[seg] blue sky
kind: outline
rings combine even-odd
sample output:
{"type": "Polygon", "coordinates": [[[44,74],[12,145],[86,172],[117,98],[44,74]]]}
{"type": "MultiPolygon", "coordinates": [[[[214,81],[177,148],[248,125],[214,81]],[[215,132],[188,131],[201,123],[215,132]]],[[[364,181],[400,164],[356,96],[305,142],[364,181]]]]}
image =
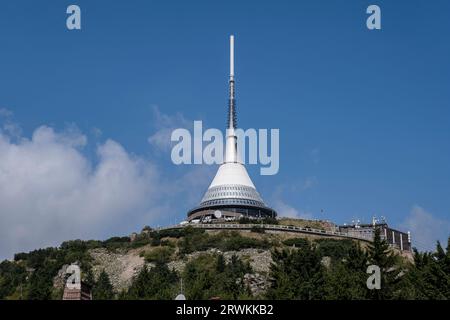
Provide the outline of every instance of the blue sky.
{"type": "MultiPolygon", "coordinates": [[[[190,207],[197,204],[216,169],[193,166],[176,167],[171,163],[169,150],[149,142],[149,137],[195,120],[203,120],[208,127],[224,128],[226,119],[228,55],[228,35],[235,34],[238,123],[243,128],[280,128],[280,172],[274,176],[259,176],[259,166],[248,167],[254,182],[267,203],[290,215],[304,216],[344,223],[356,218],[369,222],[373,214],[382,215],[395,227],[412,230],[418,246],[429,247],[437,237],[444,241],[450,232],[450,66],[449,61],[450,3],[446,1],[246,1],[82,1],[9,1],[0,2],[0,102],[2,133],[6,141],[0,153],[8,154],[13,173],[0,189],[5,205],[0,204],[0,224],[17,223],[17,231],[8,235],[0,252],[0,258],[35,246],[56,244],[66,237],[106,237],[138,230],[145,224],[164,225],[182,220],[190,207]],[[22,157],[37,156],[42,141],[55,143],[64,157],[66,150],[80,164],[79,175],[73,181],[91,182],[105,159],[126,159],[134,179],[127,182],[139,189],[136,194],[153,193],[141,198],[130,196],[115,206],[114,215],[109,216],[107,206],[96,216],[95,206],[79,209],[96,221],[74,219],[74,226],[53,237],[46,237],[68,217],[60,216],[64,210],[52,188],[43,193],[31,191],[32,206],[26,209],[13,202],[25,202],[30,188],[26,180],[14,188],[9,185],[22,177],[16,149],[31,147],[22,157]],[[71,4],[80,5],[82,13],[82,31],[66,30],[66,8],[71,4]],[[371,4],[380,5],[382,13],[382,30],[369,31],[366,27],[366,8],[371,4]],[[41,232],[31,233],[30,228],[39,224],[41,232]],[[42,215],[30,221],[34,209],[42,215]],[[15,189],[23,198],[11,195],[15,189]],[[90,223],[96,228],[84,228],[90,223]]],[[[86,197],[95,202],[97,194],[85,194],[80,201],[87,203],[86,197]]],[[[73,198],[71,183],[64,198],[73,198]]],[[[51,151],[37,157],[45,163],[51,151]]],[[[30,162],[29,173],[38,170],[30,162]]],[[[55,175],[51,168],[46,174],[55,175]]]]}

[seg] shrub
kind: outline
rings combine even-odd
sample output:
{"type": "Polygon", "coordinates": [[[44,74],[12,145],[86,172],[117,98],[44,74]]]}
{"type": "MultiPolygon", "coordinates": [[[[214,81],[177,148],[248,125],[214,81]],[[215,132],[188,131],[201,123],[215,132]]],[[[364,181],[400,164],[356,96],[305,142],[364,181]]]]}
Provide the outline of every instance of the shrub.
{"type": "Polygon", "coordinates": [[[244,237],[233,231],[232,235],[224,239],[220,245],[220,249],[227,251],[236,251],[241,249],[252,248],[262,249],[266,249],[270,247],[270,243],[266,239],[262,240],[251,238],[244,237]]]}
{"type": "Polygon", "coordinates": [[[251,298],[241,280],[244,274],[253,272],[250,265],[241,261],[236,255],[232,257],[230,262],[226,263],[223,255],[216,255],[204,254],[199,256],[187,263],[183,273],[183,278],[186,284],[186,295],[188,299],[209,299],[212,297],[219,297],[222,299],[226,299],[251,298]]]}
{"type": "Polygon", "coordinates": [[[98,279],[94,286],[92,291],[93,299],[98,300],[110,300],[114,298],[114,291],[109,277],[107,273],[103,270],[100,274],[98,279]]]}
{"type": "Polygon", "coordinates": [[[167,240],[161,240],[160,243],[161,246],[167,246],[173,248],[175,248],[175,243],[173,241],[167,240]]]}
{"type": "Polygon", "coordinates": [[[260,233],[265,233],[265,229],[262,227],[258,226],[254,226],[251,228],[251,232],[260,233]]]}
{"type": "Polygon", "coordinates": [[[171,247],[165,246],[163,247],[159,247],[155,248],[150,251],[145,253],[144,255],[145,259],[147,262],[156,263],[166,263],[170,261],[175,250],[171,247]]]}
{"type": "Polygon", "coordinates": [[[154,299],[163,300],[173,299],[176,293],[179,292],[179,280],[176,272],[168,269],[167,265],[158,263],[149,271],[145,265],[137,276],[133,278],[132,283],[128,290],[125,290],[120,293],[120,299],[131,299],[135,300],[146,299],[154,299]]]}
{"type": "Polygon", "coordinates": [[[282,243],[287,246],[294,246],[298,248],[306,248],[310,247],[310,243],[307,239],[301,238],[291,238],[283,241],[282,243]]]}
{"type": "Polygon", "coordinates": [[[113,237],[103,241],[103,245],[106,249],[110,250],[114,250],[122,248],[128,248],[130,245],[131,241],[130,237],[113,237]]]}
{"type": "Polygon", "coordinates": [[[339,239],[341,240],[333,239],[319,239],[315,241],[317,245],[318,253],[321,256],[328,256],[334,259],[338,260],[347,257],[350,251],[354,245],[353,241],[348,239],[339,239]]]}
{"type": "Polygon", "coordinates": [[[242,224],[275,224],[275,225],[279,224],[278,220],[275,218],[270,217],[260,218],[254,218],[252,219],[247,217],[243,217],[239,219],[239,223],[242,224]]]}
{"type": "Polygon", "coordinates": [[[237,232],[236,231],[230,232],[223,231],[215,235],[211,235],[206,233],[190,235],[183,238],[179,244],[181,253],[184,254],[190,253],[196,251],[204,251],[212,248],[216,248],[225,251],[238,250],[248,248],[258,248],[265,249],[270,247],[270,243],[266,240],[262,240],[244,237],[237,232]]]}

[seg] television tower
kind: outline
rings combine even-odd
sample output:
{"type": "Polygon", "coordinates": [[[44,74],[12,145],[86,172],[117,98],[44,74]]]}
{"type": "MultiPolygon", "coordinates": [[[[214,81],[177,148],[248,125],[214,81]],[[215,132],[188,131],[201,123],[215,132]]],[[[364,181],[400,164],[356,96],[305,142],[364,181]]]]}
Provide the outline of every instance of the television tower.
{"type": "Polygon", "coordinates": [[[256,189],[248,174],[246,169],[239,156],[237,149],[237,136],[235,131],[237,124],[235,92],[234,43],[234,36],[230,35],[230,63],[229,90],[228,113],[224,161],[220,166],[213,180],[201,201],[200,205],[188,212],[188,221],[199,221],[205,219],[216,219],[219,217],[222,219],[235,219],[243,216],[256,218],[271,217],[276,217],[276,211],[266,206],[256,189]]]}

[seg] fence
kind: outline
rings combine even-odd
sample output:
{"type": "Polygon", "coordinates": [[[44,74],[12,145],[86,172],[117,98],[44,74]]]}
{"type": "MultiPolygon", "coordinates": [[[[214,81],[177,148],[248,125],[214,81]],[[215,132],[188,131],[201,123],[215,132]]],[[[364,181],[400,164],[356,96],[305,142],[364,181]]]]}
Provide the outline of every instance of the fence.
{"type": "Polygon", "coordinates": [[[302,227],[281,225],[261,224],[217,224],[213,223],[209,224],[195,224],[189,223],[191,224],[179,225],[175,225],[159,228],[156,230],[180,229],[188,226],[201,229],[214,230],[250,230],[253,228],[261,228],[272,231],[291,232],[324,236],[335,237],[339,237],[349,239],[353,239],[361,241],[371,242],[372,240],[365,237],[360,237],[341,232],[324,230],[309,228],[302,227]]]}

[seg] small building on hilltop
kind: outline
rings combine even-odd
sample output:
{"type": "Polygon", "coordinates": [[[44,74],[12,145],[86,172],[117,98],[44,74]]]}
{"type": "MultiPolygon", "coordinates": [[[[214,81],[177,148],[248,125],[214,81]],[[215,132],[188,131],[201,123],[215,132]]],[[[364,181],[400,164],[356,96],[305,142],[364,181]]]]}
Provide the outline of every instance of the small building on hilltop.
{"type": "Polygon", "coordinates": [[[381,238],[387,241],[391,246],[396,248],[402,251],[412,251],[411,242],[411,237],[410,232],[403,232],[392,228],[387,225],[386,221],[381,223],[363,224],[359,224],[343,225],[338,227],[340,232],[348,234],[350,236],[366,238],[370,240],[374,239],[374,232],[376,228],[380,228],[380,234],[381,238]]]}

